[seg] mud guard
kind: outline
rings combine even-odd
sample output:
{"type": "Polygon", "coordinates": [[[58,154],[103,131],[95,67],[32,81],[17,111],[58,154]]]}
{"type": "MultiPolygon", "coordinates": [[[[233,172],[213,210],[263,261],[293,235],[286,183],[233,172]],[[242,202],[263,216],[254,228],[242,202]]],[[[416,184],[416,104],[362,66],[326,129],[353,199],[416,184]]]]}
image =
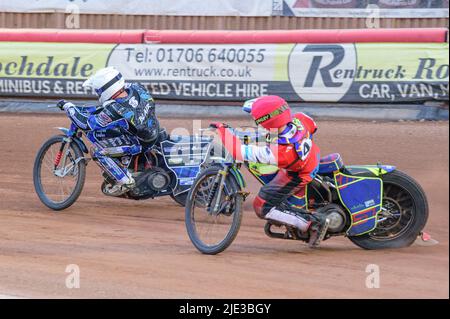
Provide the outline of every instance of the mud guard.
{"type": "Polygon", "coordinates": [[[350,214],[351,218],[351,224],[347,232],[347,236],[358,236],[369,232],[376,228],[377,224],[377,216],[382,207],[383,193],[383,182],[381,178],[377,177],[373,177],[349,175],[339,172],[334,174],[335,183],[337,187],[337,191],[341,202],[350,214]]]}
{"type": "Polygon", "coordinates": [[[244,179],[242,174],[239,169],[238,169],[235,167],[231,167],[230,170],[231,175],[235,178],[236,181],[240,188],[240,191],[244,191],[244,190],[246,186],[245,179],[244,179]]]}
{"type": "Polygon", "coordinates": [[[378,164],[380,165],[355,165],[345,166],[345,171],[351,175],[357,176],[378,177],[387,174],[395,170],[396,168],[395,166],[389,165],[384,165],[378,164]]]}

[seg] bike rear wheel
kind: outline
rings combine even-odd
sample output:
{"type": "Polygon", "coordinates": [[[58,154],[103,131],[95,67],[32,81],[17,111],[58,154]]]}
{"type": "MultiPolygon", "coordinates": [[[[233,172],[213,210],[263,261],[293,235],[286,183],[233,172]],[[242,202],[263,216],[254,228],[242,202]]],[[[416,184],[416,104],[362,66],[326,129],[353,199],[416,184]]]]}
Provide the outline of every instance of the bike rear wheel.
{"type": "MultiPolygon", "coordinates": [[[[242,219],[243,213],[243,197],[239,190],[238,184],[230,174],[226,179],[221,196],[219,200],[219,206],[225,208],[216,213],[207,210],[208,203],[208,199],[214,191],[214,182],[221,168],[216,166],[206,169],[198,176],[191,189],[186,203],[185,216],[185,221],[188,234],[191,241],[196,248],[203,254],[215,255],[223,251],[230,246],[238,234],[242,219]]],[[[215,194],[212,202],[216,202],[218,194],[215,194]]]]}
{"type": "Polygon", "coordinates": [[[427,199],[425,194],[421,186],[416,181],[406,174],[397,170],[383,176],[383,186],[384,190],[383,199],[383,209],[379,214],[377,227],[370,233],[349,238],[353,243],[365,249],[375,249],[398,248],[410,246],[417,238],[425,226],[428,218],[429,210],[427,199]]]}
{"type": "Polygon", "coordinates": [[[75,143],[67,143],[63,135],[50,138],[39,150],[36,157],[33,170],[33,180],[36,193],[43,204],[54,210],[61,210],[70,207],[78,198],[83,188],[86,174],[86,166],[82,151],[79,148],[75,143]]]}

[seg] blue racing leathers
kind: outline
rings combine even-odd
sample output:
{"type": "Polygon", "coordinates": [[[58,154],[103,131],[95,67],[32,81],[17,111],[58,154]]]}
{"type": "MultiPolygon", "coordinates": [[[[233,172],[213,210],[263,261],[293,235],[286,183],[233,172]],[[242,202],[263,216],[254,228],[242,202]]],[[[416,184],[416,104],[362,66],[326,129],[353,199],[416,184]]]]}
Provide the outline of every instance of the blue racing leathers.
{"type": "Polygon", "coordinates": [[[72,104],[65,108],[68,115],[81,129],[85,130],[88,137],[96,147],[92,152],[92,156],[111,178],[119,184],[130,184],[133,180],[127,169],[120,165],[119,159],[124,153],[139,154],[142,149],[141,143],[149,144],[156,142],[159,135],[159,122],[155,114],[155,105],[152,97],[144,87],[136,83],[125,85],[126,97],[105,102],[99,110],[94,112],[76,106],[72,104]]]}

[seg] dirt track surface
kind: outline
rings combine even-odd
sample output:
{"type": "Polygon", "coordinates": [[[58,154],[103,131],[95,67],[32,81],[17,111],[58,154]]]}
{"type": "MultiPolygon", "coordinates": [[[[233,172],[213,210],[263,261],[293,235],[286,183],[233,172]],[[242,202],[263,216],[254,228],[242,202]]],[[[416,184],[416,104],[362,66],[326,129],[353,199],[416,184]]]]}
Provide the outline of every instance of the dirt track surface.
{"type": "MultiPolygon", "coordinates": [[[[23,115],[0,115],[0,295],[24,297],[103,298],[317,298],[378,298],[449,297],[449,156],[449,122],[415,123],[379,123],[348,121],[320,121],[316,140],[324,154],[339,151],[347,164],[370,164],[379,161],[397,166],[420,182],[427,194],[430,204],[430,218],[425,230],[441,243],[431,247],[414,245],[408,248],[386,251],[363,251],[344,238],[332,239],[323,243],[320,250],[310,250],[304,243],[271,239],[265,236],[263,230],[264,222],[256,218],[251,208],[251,197],[247,204],[242,227],[237,239],[225,253],[215,256],[204,256],[197,252],[188,239],[184,224],[184,210],[167,197],[154,200],[134,201],[104,197],[100,191],[101,176],[96,165],[90,162],[85,188],[77,203],[65,211],[56,213],[43,206],[34,192],[32,181],[32,166],[36,152],[45,140],[58,132],[53,127],[68,126],[68,120],[63,116],[23,115]],[[66,267],[69,263],[80,266],[81,289],[66,289],[66,267]],[[380,289],[366,289],[366,266],[373,263],[380,267],[380,289]]],[[[170,129],[177,126],[192,127],[191,120],[162,119],[162,124],[170,129]]],[[[257,182],[248,178],[249,189],[254,194],[258,188],[257,182]]],[[[252,123],[240,121],[229,121],[234,125],[252,123]]]]}

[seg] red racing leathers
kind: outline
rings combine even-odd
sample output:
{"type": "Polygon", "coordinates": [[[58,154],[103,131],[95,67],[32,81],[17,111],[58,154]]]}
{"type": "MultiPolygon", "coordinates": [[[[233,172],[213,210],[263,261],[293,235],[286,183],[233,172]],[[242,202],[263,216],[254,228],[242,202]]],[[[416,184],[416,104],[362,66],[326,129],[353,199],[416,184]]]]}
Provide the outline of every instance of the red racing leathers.
{"type": "Polygon", "coordinates": [[[228,129],[218,124],[219,134],[226,149],[238,160],[277,165],[280,169],[274,179],[262,187],[254,201],[254,208],[257,215],[261,218],[273,219],[284,223],[293,225],[304,231],[308,229],[310,221],[299,222],[297,215],[293,216],[290,212],[277,210],[278,206],[294,194],[301,204],[295,207],[300,208],[306,208],[305,195],[306,185],[313,179],[318,167],[320,159],[320,148],[312,141],[312,135],[317,131],[317,126],[313,119],[302,113],[298,113],[293,116],[293,121],[278,137],[278,142],[264,146],[248,145],[242,145],[241,141],[228,129]]]}

